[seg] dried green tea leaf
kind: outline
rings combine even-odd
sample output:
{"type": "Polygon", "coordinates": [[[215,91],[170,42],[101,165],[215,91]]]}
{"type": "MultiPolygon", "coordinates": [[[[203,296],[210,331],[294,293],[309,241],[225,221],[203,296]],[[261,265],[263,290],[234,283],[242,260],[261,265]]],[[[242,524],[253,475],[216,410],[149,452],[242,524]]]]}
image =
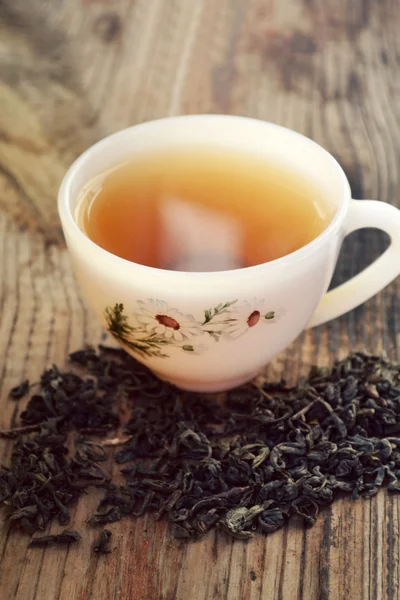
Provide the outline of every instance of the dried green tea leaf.
{"type": "Polygon", "coordinates": [[[50,535],[32,538],[29,544],[29,547],[41,547],[46,545],[51,544],[61,545],[74,543],[81,540],[81,537],[79,533],[73,530],[64,530],[61,534],[50,535]]]}

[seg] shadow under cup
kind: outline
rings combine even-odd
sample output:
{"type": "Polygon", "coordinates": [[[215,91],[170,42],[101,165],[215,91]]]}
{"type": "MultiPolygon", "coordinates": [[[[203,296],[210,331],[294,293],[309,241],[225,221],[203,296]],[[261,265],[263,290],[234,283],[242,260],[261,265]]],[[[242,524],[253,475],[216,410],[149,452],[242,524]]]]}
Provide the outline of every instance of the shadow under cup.
{"type": "Polygon", "coordinates": [[[312,141],[296,133],[272,124],[246,118],[214,115],[200,115],[165,119],[142,124],[112,135],[96,144],[79,157],[66,174],[59,193],[59,211],[64,232],[77,277],[85,297],[102,322],[123,347],[157,374],[183,388],[198,391],[217,391],[234,387],[254,377],[270,359],[287,346],[306,326],[330,282],[343,237],[342,226],[350,196],[349,186],[342,169],[328,153],[312,141]],[[281,164],[296,177],[307,178],[318,188],[334,217],[324,231],[310,243],[289,255],[264,264],[246,268],[212,272],[169,271],[140,265],[115,256],[94,243],[80,230],[75,219],[76,205],[82,188],[97,176],[139,155],[163,150],[192,148],[198,146],[238,151],[265,161],[281,164]]]}

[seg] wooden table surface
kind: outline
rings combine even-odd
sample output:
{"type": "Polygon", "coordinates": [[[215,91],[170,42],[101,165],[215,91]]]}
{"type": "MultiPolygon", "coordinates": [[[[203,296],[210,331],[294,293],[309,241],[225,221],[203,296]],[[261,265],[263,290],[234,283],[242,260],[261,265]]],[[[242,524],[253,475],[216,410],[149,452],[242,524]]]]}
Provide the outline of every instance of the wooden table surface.
{"type": "MultiPolygon", "coordinates": [[[[100,340],[101,330],[79,295],[63,241],[56,210],[56,190],[68,165],[84,149],[107,134],[137,122],[173,114],[214,112],[246,115],[283,124],[309,136],[327,148],[342,163],[351,183],[354,197],[377,198],[400,206],[398,163],[400,154],[400,0],[0,0],[0,393],[1,399],[0,428],[16,422],[21,406],[7,398],[9,388],[27,376],[34,381],[43,368],[53,362],[62,363],[69,351],[100,340]]],[[[7,523],[0,522],[0,596],[2,600],[223,600],[353,600],[398,599],[400,579],[399,543],[400,499],[384,492],[369,500],[342,499],[324,511],[314,528],[305,530],[292,524],[270,536],[243,543],[214,532],[195,544],[183,546],[172,540],[165,525],[146,518],[112,525],[115,550],[109,557],[96,556],[91,550],[94,532],[89,531],[79,548],[28,551],[26,537],[9,532],[7,523]]],[[[295,378],[313,363],[327,364],[355,347],[398,357],[399,280],[360,308],[326,326],[305,333],[267,368],[269,378],[284,372],[295,378]]],[[[344,280],[370,262],[387,245],[383,234],[364,230],[346,241],[334,281],[344,280]]],[[[73,525],[80,530],[98,500],[94,493],[76,506],[73,525]]],[[[1,442],[1,461],[7,461],[11,444],[1,442]]]]}

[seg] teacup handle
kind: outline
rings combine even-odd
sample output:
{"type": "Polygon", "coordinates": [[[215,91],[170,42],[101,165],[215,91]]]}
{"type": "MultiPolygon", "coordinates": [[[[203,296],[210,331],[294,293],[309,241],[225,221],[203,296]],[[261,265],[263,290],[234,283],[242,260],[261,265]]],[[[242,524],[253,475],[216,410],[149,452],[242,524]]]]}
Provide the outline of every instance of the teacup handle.
{"type": "Polygon", "coordinates": [[[360,305],[372,297],[386,286],[400,274],[400,210],[391,205],[382,202],[370,200],[352,200],[349,209],[345,231],[346,236],[357,229],[368,228],[377,228],[387,233],[391,239],[390,247],[369,266],[360,273],[341,285],[325,294],[310,321],[309,327],[317,326],[342,315],[360,305]]]}

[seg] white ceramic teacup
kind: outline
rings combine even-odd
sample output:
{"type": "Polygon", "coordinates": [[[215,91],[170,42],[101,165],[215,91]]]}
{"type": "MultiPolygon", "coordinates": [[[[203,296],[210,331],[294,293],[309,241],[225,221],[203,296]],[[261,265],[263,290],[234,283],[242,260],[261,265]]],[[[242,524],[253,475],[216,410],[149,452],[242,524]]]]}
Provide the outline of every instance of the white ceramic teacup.
{"type": "Polygon", "coordinates": [[[376,201],[353,201],[346,176],[334,158],[319,145],[297,133],[270,123],[234,116],[196,115],[163,119],[138,125],[112,135],[96,144],[79,157],[66,174],[59,191],[59,211],[64,232],[77,277],[88,302],[109,330],[125,349],[159,376],[184,389],[209,392],[232,388],[255,377],[267,362],[295,339],[304,328],[320,324],[347,312],[377,293],[400,273],[400,211],[390,205],[376,201]],[[75,210],[80,190],[95,176],[126,161],[134,154],[165,148],[192,147],[201,144],[221,148],[236,149],[248,155],[254,154],[268,161],[280,162],[295,173],[299,172],[312,179],[335,210],[334,218],[320,236],[299,250],[266,264],[235,270],[205,273],[168,271],[135,264],[111,254],[94,243],[80,230],[75,219],[75,210]],[[391,245],[373,264],[351,280],[326,294],[344,237],[354,230],[367,227],[379,228],[391,236],[391,245]]]}

